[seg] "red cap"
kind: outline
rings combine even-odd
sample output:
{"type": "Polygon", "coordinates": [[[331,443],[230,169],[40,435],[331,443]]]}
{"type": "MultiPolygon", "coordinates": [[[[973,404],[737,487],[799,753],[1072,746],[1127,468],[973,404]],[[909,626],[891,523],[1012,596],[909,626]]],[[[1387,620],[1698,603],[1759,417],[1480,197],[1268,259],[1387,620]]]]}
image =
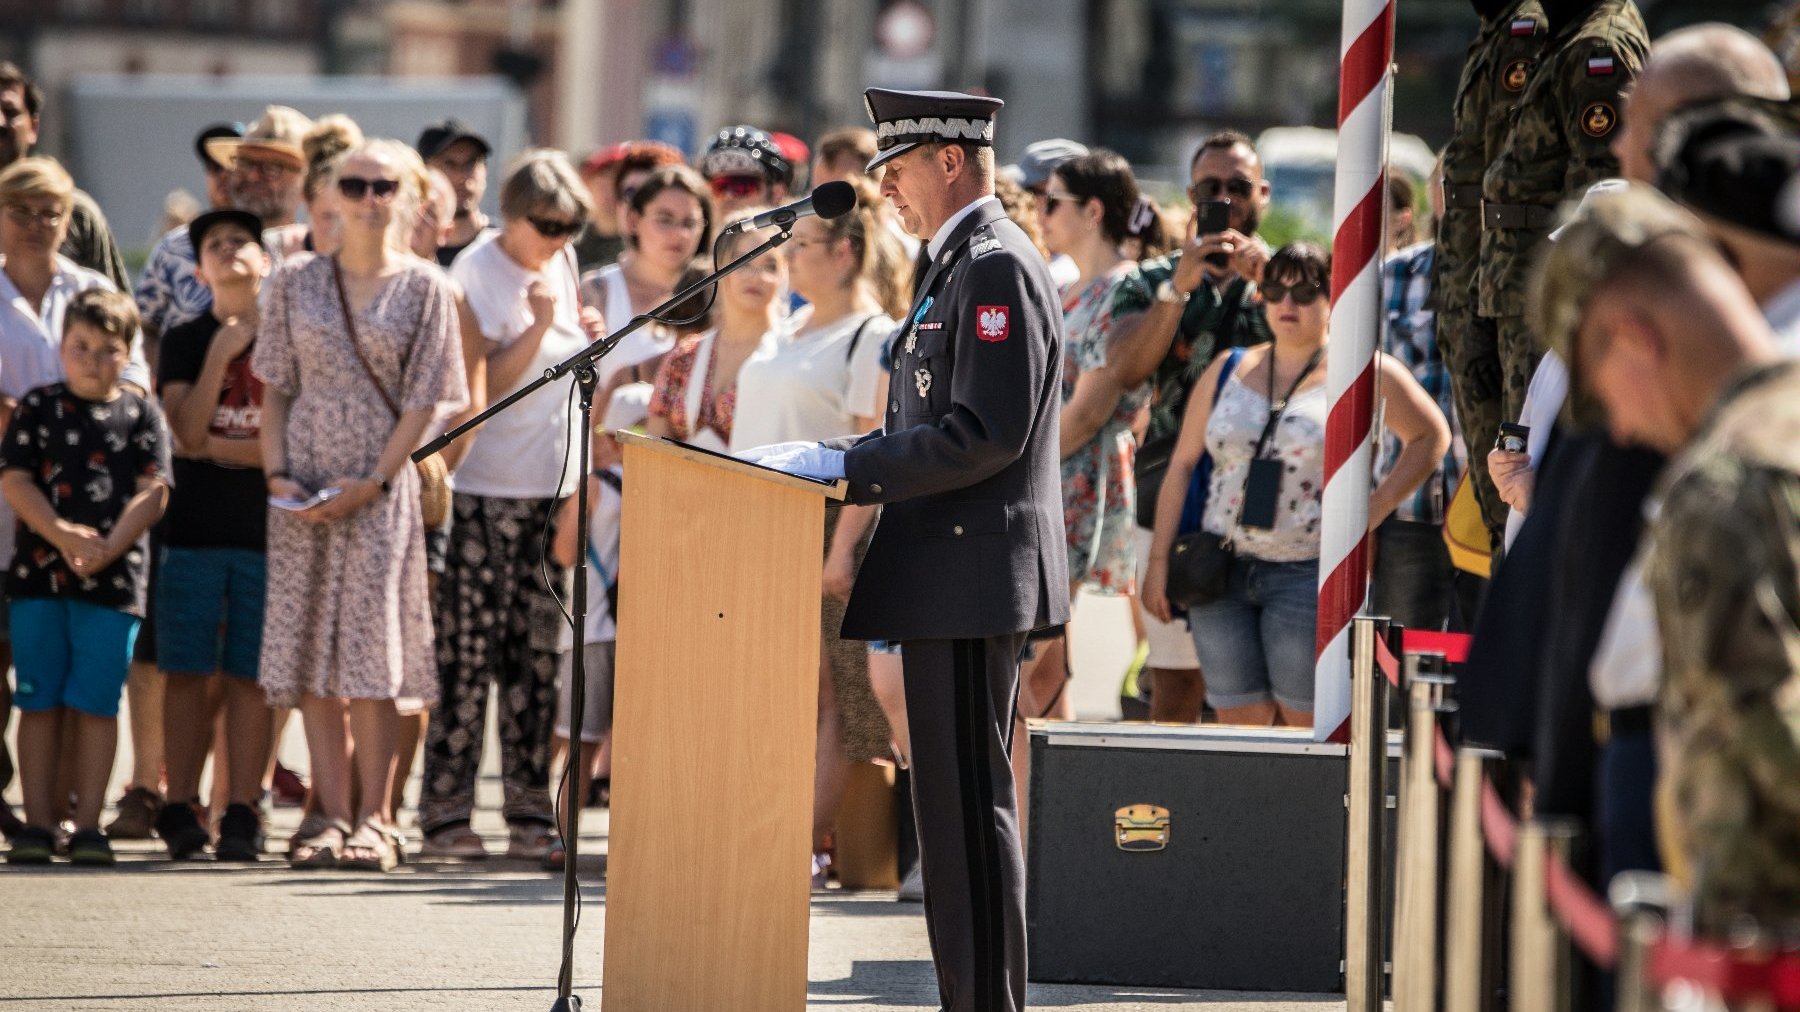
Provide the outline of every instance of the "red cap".
{"type": "Polygon", "coordinates": [[[618,143],[600,148],[588,156],[580,166],[580,174],[586,178],[614,168],[629,159],[640,160],[656,166],[671,164],[684,164],[686,160],[680,152],[670,145],[657,141],[639,140],[618,143]]]}

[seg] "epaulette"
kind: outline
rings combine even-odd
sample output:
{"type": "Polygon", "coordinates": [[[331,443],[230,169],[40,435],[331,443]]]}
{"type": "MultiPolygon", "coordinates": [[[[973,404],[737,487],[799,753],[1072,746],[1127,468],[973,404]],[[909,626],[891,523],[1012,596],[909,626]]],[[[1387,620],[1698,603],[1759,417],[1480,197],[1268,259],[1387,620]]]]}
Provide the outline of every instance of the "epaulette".
{"type": "Polygon", "coordinates": [[[1002,248],[1002,243],[994,235],[990,226],[985,225],[977,229],[972,238],[970,249],[970,257],[975,258],[1002,248]]]}

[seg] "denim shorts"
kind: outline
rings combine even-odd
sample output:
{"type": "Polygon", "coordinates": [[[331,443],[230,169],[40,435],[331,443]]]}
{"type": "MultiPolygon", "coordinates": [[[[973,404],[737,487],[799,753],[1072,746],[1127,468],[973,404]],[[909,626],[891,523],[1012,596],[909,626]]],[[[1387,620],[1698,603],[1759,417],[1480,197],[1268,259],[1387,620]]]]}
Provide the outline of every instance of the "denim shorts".
{"type": "Polygon", "coordinates": [[[869,653],[874,654],[893,655],[898,656],[901,652],[901,644],[897,641],[878,640],[869,642],[869,653]]]}
{"type": "Polygon", "coordinates": [[[1312,712],[1314,695],[1318,562],[1277,563],[1239,556],[1232,564],[1225,598],[1189,610],[1189,622],[1196,652],[1204,675],[1208,702],[1216,710],[1276,701],[1294,711],[1312,712]]]}
{"type": "Polygon", "coordinates": [[[141,619],[124,612],[69,598],[25,598],[11,601],[10,618],[17,689],[13,703],[23,712],[44,712],[66,707],[97,717],[116,717],[141,619]]]}
{"type": "Polygon", "coordinates": [[[263,629],[266,585],[266,556],[260,552],[236,548],[169,548],[164,551],[156,593],[154,621],[158,642],[158,664],[162,670],[176,674],[199,675],[222,671],[232,676],[254,681],[258,674],[263,629]]]}

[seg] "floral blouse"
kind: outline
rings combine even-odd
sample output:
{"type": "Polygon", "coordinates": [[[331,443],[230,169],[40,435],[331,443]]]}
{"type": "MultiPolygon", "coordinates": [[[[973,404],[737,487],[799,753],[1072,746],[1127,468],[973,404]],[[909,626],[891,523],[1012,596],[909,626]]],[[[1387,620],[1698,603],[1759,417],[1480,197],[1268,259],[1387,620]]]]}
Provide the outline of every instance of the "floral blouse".
{"type": "MultiPolygon", "coordinates": [[[[1098,434],[1062,461],[1061,470],[1070,579],[1106,594],[1121,594],[1133,591],[1135,572],[1134,544],[1136,497],[1133,465],[1136,443],[1131,426],[1150,396],[1147,384],[1124,393],[1098,434]]],[[[1135,325],[1152,301],[1150,291],[1136,263],[1125,262],[1064,297],[1065,334],[1062,403],[1069,403],[1081,374],[1105,366],[1109,342],[1135,325]]]]}
{"type": "Polygon", "coordinates": [[[736,402],[736,382],[729,384],[722,390],[715,390],[716,352],[708,358],[708,368],[696,418],[687,418],[688,389],[704,343],[716,338],[717,330],[683,339],[665,358],[658,371],[648,409],[650,415],[668,419],[674,439],[691,442],[698,431],[709,428],[724,443],[729,444],[736,402]]]}

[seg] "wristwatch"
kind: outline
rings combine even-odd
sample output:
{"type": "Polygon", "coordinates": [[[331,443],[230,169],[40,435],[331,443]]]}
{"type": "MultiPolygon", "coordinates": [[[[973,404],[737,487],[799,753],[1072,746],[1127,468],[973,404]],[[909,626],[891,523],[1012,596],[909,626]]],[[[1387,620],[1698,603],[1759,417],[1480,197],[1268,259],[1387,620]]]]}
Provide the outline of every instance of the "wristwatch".
{"type": "Polygon", "coordinates": [[[1175,287],[1172,278],[1161,282],[1155,290],[1155,300],[1160,303],[1184,305],[1190,300],[1192,293],[1179,290],[1175,287]]]}
{"type": "Polygon", "coordinates": [[[384,496],[391,493],[391,486],[389,480],[383,476],[378,472],[372,472],[368,477],[368,479],[376,482],[384,496]]]}

